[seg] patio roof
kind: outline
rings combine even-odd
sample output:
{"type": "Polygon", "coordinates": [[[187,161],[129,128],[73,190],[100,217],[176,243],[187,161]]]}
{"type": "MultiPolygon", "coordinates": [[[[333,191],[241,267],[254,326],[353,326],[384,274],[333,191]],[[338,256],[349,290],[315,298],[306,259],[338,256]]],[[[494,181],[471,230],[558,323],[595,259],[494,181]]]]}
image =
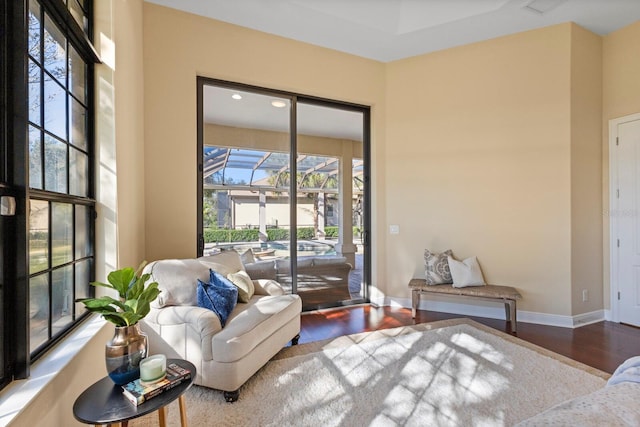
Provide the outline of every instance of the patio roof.
{"type": "MultiPolygon", "coordinates": [[[[258,188],[269,189],[273,191],[285,191],[289,190],[290,164],[290,157],[288,153],[246,149],[205,146],[203,156],[203,176],[205,188],[222,188],[226,187],[243,188],[258,188]]],[[[317,156],[300,154],[296,159],[298,190],[309,192],[338,192],[337,185],[339,170],[339,159],[335,157],[317,156]]],[[[355,193],[361,193],[363,188],[363,159],[354,159],[352,163],[353,188],[355,193]]]]}

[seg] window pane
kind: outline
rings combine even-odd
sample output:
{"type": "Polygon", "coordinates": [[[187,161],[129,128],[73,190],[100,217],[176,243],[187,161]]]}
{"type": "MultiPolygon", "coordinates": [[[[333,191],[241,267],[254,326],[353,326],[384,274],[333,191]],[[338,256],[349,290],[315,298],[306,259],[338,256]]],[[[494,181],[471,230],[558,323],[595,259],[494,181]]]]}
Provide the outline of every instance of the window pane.
{"type": "Polygon", "coordinates": [[[86,197],[88,194],[88,160],[87,155],[71,147],[70,150],[70,194],[86,197]]]}
{"type": "Polygon", "coordinates": [[[29,229],[29,269],[31,274],[42,271],[48,268],[49,264],[49,205],[47,201],[34,200],[30,200],[29,229]]]}
{"type": "Polygon", "coordinates": [[[56,334],[66,327],[72,322],[73,302],[73,291],[74,281],[73,266],[69,265],[52,272],[52,335],[56,334]]]}
{"type": "Polygon", "coordinates": [[[30,351],[34,351],[39,346],[46,342],[49,338],[48,329],[48,322],[50,310],[49,305],[48,278],[48,274],[43,274],[32,278],[31,277],[29,286],[30,290],[30,351]]]}
{"type": "Polygon", "coordinates": [[[52,228],[51,232],[52,240],[52,266],[56,266],[73,261],[73,205],[64,203],[52,203],[52,228]]]}
{"type": "MultiPolygon", "coordinates": [[[[76,263],[75,270],[75,299],[82,298],[86,298],[90,297],[90,269],[91,265],[89,260],[76,263]]],[[[76,303],[76,318],[84,313],[86,309],[83,303],[76,303]]]]}
{"type": "Polygon", "coordinates": [[[41,107],[42,103],[41,78],[41,69],[34,61],[30,60],[28,62],[28,70],[29,110],[29,120],[37,125],[41,125],[41,107]]]}
{"type": "Polygon", "coordinates": [[[63,193],[67,193],[67,148],[66,144],[46,134],[45,139],[45,190],[54,191],[63,193]]]}
{"type": "Polygon", "coordinates": [[[69,86],[72,93],[83,103],[85,103],[86,71],[86,65],[77,52],[73,47],[70,47],[69,64],[70,73],[69,86]]]}
{"type": "Polygon", "coordinates": [[[72,0],[68,0],[68,7],[73,17],[86,34],[88,30],[88,22],[85,11],[83,9],[85,1],[72,0]]]}
{"type": "Polygon", "coordinates": [[[90,211],[88,207],[80,205],[76,205],[75,208],[75,259],[80,259],[90,255],[90,244],[89,213],[90,211]]]}
{"type": "Polygon", "coordinates": [[[46,70],[50,72],[52,76],[60,82],[64,86],[66,83],[67,63],[66,58],[66,39],[49,17],[45,14],[44,49],[44,65],[46,70]]]}
{"type": "Polygon", "coordinates": [[[40,130],[29,125],[29,188],[42,189],[42,135],[40,130]]]}
{"type": "Polygon", "coordinates": [[[38,2],[34,0],[30,0],[29,5],[29,16],[28,18],[29,32],[28,53],[37,61],[41,62],[40,54],[41,30],[41,23],[40,6],[38,2]]]}
{"type": "Polygon", "coordinates": [[[71,110],[70,115],[70,122],[69,126],[70,130],[70,142],[74,145],[86,151],[87,143],[87,109],[81,104],[73,98],[69,96],[71,110]]]}
{"type": "Polygon", "coordinates": [[[66,140],[66,125],[67,121],[66,98],[66,91],[47,74],[45,74],[44,95],[44,125],[45,129],[66,140]]]}

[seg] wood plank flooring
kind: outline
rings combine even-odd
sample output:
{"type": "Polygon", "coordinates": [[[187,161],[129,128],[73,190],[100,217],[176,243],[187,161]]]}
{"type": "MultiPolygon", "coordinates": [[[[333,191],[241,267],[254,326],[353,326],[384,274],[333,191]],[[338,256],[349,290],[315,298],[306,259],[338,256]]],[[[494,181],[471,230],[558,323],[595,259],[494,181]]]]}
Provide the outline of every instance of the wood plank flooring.
{"type": "MultiPolygon", "coordinates": [[[[640,328],[604,321],[574,329],[540,325],[518,322],[517,337],[606,372],[612,373],[626,359],[640,354],[640,328]]],[[[406,308],[376,307],[367,304],[356,306],[307,312],[303,314],[301,324],[301,336],[300,343],[310,342],[349,334],[462,317],[459,315],[419,310],[416,319],[412,319],[411,310],[406,308]]],[[[503,320],[469,317],[478,322],[501,331],[509,333],[509,324],[503,320]]]]}

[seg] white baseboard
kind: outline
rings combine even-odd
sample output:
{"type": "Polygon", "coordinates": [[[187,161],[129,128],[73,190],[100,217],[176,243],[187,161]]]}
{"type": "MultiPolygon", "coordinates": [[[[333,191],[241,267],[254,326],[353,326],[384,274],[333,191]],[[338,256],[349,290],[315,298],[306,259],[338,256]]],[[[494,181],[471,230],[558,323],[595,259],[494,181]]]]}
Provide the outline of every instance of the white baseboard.
{"type": "MultiPolygon", "coordinates": [[[[421,298],[418,309],[438,312],[505,320],[504,303],[496,301],[474,300],[468,303],[462,302],[455,298],[438,295],[430,295],[429,299],[421,298]]],[[[569,328],[574,328],[605,320],[605,309],[573,316],[569,316],[517,310],[517,321],[521,322],[569,328]]],[[[372,304],[411,308],[411,298],[379,297],[372,304]]]]}
{"type": "Polygon", "coordinates": [[[610,321],[614,321],[613,318],[613,314],[611,310],[609,309],[605,309],[604,312],[604,316],[605,320],[610,321]]]}

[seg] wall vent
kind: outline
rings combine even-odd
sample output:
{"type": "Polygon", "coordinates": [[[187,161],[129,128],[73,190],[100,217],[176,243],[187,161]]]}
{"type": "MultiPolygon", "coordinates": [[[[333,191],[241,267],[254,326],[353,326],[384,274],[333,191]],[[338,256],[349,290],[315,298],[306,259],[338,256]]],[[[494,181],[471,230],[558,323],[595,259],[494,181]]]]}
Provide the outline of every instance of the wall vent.
{"type": "Polygon", "coordinates": [[[560,4],[565,2],[567,0],[533,0],[525,5],[524,9],[541,15],[546,13],[554,9],[560,5],[560,4]]]}

